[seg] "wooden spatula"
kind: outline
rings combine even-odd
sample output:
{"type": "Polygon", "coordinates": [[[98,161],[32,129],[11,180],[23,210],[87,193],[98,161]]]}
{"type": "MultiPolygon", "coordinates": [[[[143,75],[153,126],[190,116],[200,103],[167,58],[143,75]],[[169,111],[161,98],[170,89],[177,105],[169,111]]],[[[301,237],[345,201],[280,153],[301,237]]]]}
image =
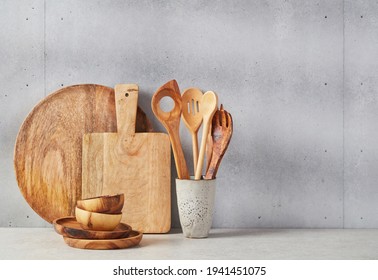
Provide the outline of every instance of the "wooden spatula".
{"type": "Polygon", "coordinates": [[[133,229],[148,233],[163,233],[169,231],[171,222],[170,169],[170,144],[168,135],[163,133],[135,133],[135,125],[138,95],[138,86],[133,84],[115,86],[116,113],[117,119],[117,133],[95,133],[83,135],[83,181],[82,188],[83,198],[120,193],[124,193],[125,199],[123,211],[122,222],[130,225],[133,229]]]}
{"type": "Polygon", "coordinates": [[[212,123],[213,150],[210,163],[205,176],[205,179],[212,179],[216,178],[216,175],[222,159],[227,149],[231,139],[233,131],[233,122],[232,117],[230,113],[223,109],[223,105],[221,105],[219,110],[217,110],[213,118],[212,123]]]}

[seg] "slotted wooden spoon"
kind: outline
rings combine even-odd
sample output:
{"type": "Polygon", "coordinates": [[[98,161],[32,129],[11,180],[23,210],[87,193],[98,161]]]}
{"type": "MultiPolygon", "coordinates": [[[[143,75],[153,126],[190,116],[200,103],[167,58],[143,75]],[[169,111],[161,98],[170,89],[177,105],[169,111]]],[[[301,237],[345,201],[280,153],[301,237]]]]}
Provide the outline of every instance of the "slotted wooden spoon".
{"type": "Polygon", "coordinates": [[[195,173],[197,165],[198,157],[198,139],[197,134],[200,127],[203,119],[201,110],[200,106],[201,100],[202,102],[203,95],[202,91],[197,88],[187,88],[182,95],[182,117],[184,122],[192,136],[192,148],[194,169],[193,174],[195,173]]]}
{"type": "Polygon", "coordinates": [[[196,170],[195,175],[195,180],[201,179],[203,165],[206,148],[207,137],[209,132],[211,122],[214,114],[217,110],[218,98],[215,93],[211,91],[207,91],[203,96],[202,101],[200,105],[203,117],[203,128],[202,135],[201,144],[198,161],[196,170]]]}
{"type": "Polygon", "coordinates": [[[212,125],[213,150],[210,163],[205,176],[205,179],[215,179],[219,167],[222,159],[227,149],[231,139],[233,131],[233,122],[232,117],[230,113],[223,109],[223,104],[222,104],[219,111],[217,110],[213,118],[212,125]]]}

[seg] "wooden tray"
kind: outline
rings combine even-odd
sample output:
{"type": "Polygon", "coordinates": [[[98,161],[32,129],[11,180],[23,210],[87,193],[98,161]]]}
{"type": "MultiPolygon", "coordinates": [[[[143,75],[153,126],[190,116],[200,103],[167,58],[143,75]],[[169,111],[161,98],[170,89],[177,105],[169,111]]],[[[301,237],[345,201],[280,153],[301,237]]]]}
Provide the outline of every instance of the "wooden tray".
{"type": "MultiPolygon", "coordinates": [[[[117,132],[114,88],[91,84],[80,85],[65,87],[48,96],[35,106],[23,123],[18,134],[15,146],[14,161],[15,171],[19,189],[30,206],[37,214],[50,223],[57,218],[73,215],[77,200],[82,198],[82,138],[85,133],[100,132],[117,132]]],[[[151,124],[142,110],[138,108],[136,123],[136,129],[143,132],[152,130],[151,124]]]]}
{"type": "Polygon", "coordinates": [[[114,249],[123,249],[133,247],[139,244],[143,236],[143,233],[136,231],[132,230],[127,238],[115,239],[96,240],[82,239],[77,239],[63,236],[65,243],[71,247],[83,249],[95,249],[99,250],[114,249]]]}
{"type": "Polygon", "coordinates": [[[115,239],[124,238],[128,237],[131,231],[131,227],[127,224],[121,223],[117,226],[115,230],[111,231],[101,231],[87,230],[83,229],[79,223],[77,222],[76,218],[72,216],[60,218],[53,221],[54,228],[57,233],[67,237],[81,239],[115,239]]]}

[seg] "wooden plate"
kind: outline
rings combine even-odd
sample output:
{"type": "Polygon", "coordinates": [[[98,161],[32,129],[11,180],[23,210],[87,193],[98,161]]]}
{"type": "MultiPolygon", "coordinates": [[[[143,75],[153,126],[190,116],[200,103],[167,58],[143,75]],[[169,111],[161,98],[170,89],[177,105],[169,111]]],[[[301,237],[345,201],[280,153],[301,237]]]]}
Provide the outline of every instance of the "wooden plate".
{"type": "Polygon", "coordinates": [[[54,228],[56,232],[64,236],[81,239],[112,239],[127,238],[132,228],[127,224],[121,223],[112,231],[102,231],[86,230],[82,228],[79,222],[77,222],[76,218],[72,216],[68,216],[70,217],[65,217],[57,219],[53,221],[54,228]]]}
{"type": "MultiPolygon", "coordinates": [[[[14,159],[15,172],[19,188],[25,199],[36,213],[51,224],[54,219],[66,216],[73,216],[77,200],[82,199],[82,138],[85,133],[100,132],[117,132],[114,89],[99,85],[87,84],[66,87],[55,92],[43,99],[29,114],[22,125],[18,134],[15,146],[14,159]]],[[[152,131],[151,124],[142,110],[138,108],[136,123],[136,129],[141,132],[152,131]]]]}
{"type": "Polygon", "coordinates": [[[78,239],[63,236],[64,240],[66,244],[72,247],[83,249],[95,249],[99,250],[114,249],[122,249],[126,248],[133,247],[139,244],[142,238],[143,233],[136,231],[132,230],[127,238],[113,239],[100,240],[78,239]]]}

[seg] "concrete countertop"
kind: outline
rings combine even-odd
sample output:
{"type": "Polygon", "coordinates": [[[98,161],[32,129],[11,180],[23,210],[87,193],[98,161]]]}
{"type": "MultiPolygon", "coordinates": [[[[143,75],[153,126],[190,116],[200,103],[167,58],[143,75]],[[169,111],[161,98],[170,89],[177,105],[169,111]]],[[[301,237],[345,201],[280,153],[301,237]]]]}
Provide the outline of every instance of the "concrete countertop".
{"type": "Polygon", "coordinates": [[[279,260],[283,259],[294,260],[308,259],[315,260],[323,259],[327,260],[338,259],[343,260],[378,259],[378,229],[212,229],[207,239],[190,239],[184,238],[180,230],[173,230],[168,234],[145,234],[139,246],[133,248],[117,250],[88,250],[73,248],[65,244],[62,237],[56,233],[53,228],[0,228],[0,259],[6,260],[53,259],[65,260],[80,259],[149,259],[171,260],[192,259],[244,259],[279,260]]]}

